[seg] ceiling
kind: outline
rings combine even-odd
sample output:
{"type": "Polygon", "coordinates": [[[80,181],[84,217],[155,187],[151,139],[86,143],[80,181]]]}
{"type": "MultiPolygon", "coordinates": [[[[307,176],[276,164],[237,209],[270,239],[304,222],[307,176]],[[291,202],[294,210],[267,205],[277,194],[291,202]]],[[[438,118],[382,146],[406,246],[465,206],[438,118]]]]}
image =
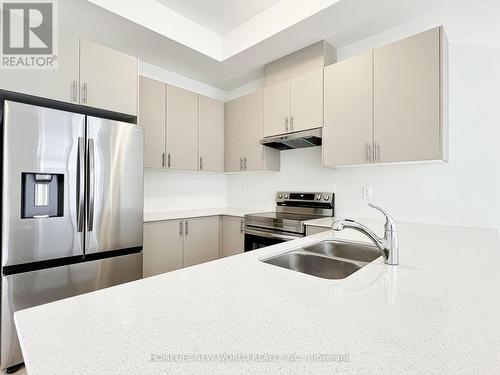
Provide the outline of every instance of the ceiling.
{"type": "MultiPolygon", "coordinates": [[[[61,29],[136,56],[146,62],[226,91],[263,77],[264,65],[276,59],[323,39],[340,48],[415,20],[424,20],[424,24],[430,27],[444,23],[450,40],[465,40],[469,43],[486,43],[500,47],[500,2],[496,0],[434,0],[317,0],[308,2],[320,6],[330,5],[305,17],[301,14],[286,15],[294,18],[294,23],[274,33],[266,32],[253,25],[254,21],[270,15],[285,3],[301,2],[301,0],[280,0],[226,34],[239,33],[240,40],[246,40],[256,33],[260,41],[255,43],[253,38],[247,45],[241,44],[225,58],[210,56],[152,29],[107,10],[86,0],[65,0],[59,2],[59,24],[61,29]]],[[[147,0],[101,0],[113,1],[117,7],[125,3],[130,5],[145,4],[147,0]]],[[[210,0],[171,0],[179,4],[187,2],[191,8],[197,3],[208,3],[210,0]]],[[[195,29],[199,27],[204,29],[210,38],[219,36],[192,21],[195,29]]],[[[225,4],[226,0],[214,0],[209,3],[225,4]]],[[[246,16],[252,13],[250,7],[244,8],[246,16]]],[[[248,3],[242,0],[227,0],[227,2],[248,3]]],[[[142,12],[141,17],[149,19],[149,14],[142,12]]],[[[170,23],[160,17],[162,24],[170,23]]],[[[257,2],[263,7],[265,0],[257,2]]],[[[229,12],[235,11],[233,7],[228,7],[229,12]]],[[[215,19],[207,14],[203,17],[215,19]]],[[[181,37],[185,34],[192,34],[179,32],[181,37]]],[[[166,7],[157,3],[162,9],[166,7]]],[[[207,44],[213,39],[207,39],[207,44]]]]}
{"type": "Polygon", "coordinates": [[[233,29],[266,9],[279,0],[156,0],[176,12],[217,34],[221,35],[233,29]]]}

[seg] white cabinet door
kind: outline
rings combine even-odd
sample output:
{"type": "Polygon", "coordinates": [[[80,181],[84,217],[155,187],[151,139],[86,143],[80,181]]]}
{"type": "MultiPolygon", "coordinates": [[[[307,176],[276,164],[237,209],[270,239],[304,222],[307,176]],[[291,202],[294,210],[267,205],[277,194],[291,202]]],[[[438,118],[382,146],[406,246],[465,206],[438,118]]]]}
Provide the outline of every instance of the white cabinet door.
{"type": "Polygon", "coordinates": [[[323,126],[323,68],[304,74],[291,80],[291,104],[290,131],[298,131],[321,127],[323,126]]]}
{"type": "Polygon", "coordinates": [[[53,70],[10,70],[0,69],[0,89],[50,99],[77,104],[79,103],[79,92],[78,88],[79,78],[79,38],[73,35],[64,33],[59,33],[59,42],[58,68],[53,70]]]}
{"type": "Polygon", "coordinates": [[[244,97],[244,148],[244,170],[249,171],[264,170],[264,146],[259,143],[263,137],[263,91],[261,90],[244,97]]]}
{"type": "Polygon", "coordinates": [[[221,257],[225,257],[242,253],[244,252],[244,219],[242,218],[230,216],[222,216],[221,223],[221,231],[222,235],[221,242],[221,257]]]}
{"type": "Polygon", "coordinates": [[[375,50],[374,55],[374,124],[377,162],[391,162],[433,160],[441,159],[441,132],[440,73],[441,69],[440,58],[440,27],[375,50]]]}
{"type": "Polygon", "coordinates": [[[271,86],[265,87],[264,92],[264,136],[270,136],[289,132],[290,117],[290,81],[288,80],[271,86]]]}
{"type": "Polygon", "coordinates": [[[245,121],[244,108],[244,99],[241,98],[225,103],[225,165],[225,172],[235,172],[243,170],[244,144],[244,125],[245,121]]]}
{"type": "Polygon", "coordinates": [[[219,224],[220,218],[218,216],[195,219],[189,219],[184,222],[184,266],[190,266],[218,259],[219,249],[219,236],[220,226],[219,224]]]}
{"type": "Polygon", "coordinates": [[[200,159],[199,164],[199,169],[203,171],[220,172],[224,172],[224,103],[205,96],[199,95],[199,155],[200,159]]]}
{"type": "Polygon", "coordinates": [[[144,277],[147,277],[179,269],[183,267],[183,260],[181,227],[181,221],[176,220],[170,221],[150,222],[144,224],[144,239],[143,262],[143,269],[144,277]]]}
{"type": "Polygon", "coordinates": [[[166,128],[166,135],[167,167],[172,169],[187,170],[198,170],[199,161],[198,156],[198,94],[181,88],[167,85],[167,102],[166,111],[167,115],[166,128]]]}
{"type": "Polygon", "coordinates": [[[325,68],[325,122],[323,130],[323,142],[322,146],[323,158],[323,166],[336,166],[371,163],[373,159],[373,124],[372,101],[373,97],[372,82],[372,52],[365,54],[330,65],[325,68]]]}
{"type": "Polygon", "coordinates": [[[87,106],[137,116],[138,96],[138,59],[128,55],[83,39],[80,39],[80,88],[81,96],[80,103],[87,106]]]}
{"type": "Polygon", "coordinates": [[[165,107],[166,103],[165,98],[165,84],[155,80],[141,76],[139,83],[139,116],[138,121],[140,125],[144,127],[144,167],[149,168],[165,168],[165,107]]]}

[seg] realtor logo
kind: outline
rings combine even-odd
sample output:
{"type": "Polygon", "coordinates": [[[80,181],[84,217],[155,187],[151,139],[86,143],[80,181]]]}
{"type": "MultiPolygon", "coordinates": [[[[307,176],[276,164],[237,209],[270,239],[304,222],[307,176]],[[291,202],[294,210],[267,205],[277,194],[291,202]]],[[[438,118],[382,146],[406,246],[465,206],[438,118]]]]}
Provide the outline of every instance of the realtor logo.
{"type": "Polygon", "coordinates": [[[1,68],[8,69],[57,69],[57,61],[56,14],[56,0],[0,0],[2,25],[1,29],[1,39],[2,43],[1,52],[1,68]]]}

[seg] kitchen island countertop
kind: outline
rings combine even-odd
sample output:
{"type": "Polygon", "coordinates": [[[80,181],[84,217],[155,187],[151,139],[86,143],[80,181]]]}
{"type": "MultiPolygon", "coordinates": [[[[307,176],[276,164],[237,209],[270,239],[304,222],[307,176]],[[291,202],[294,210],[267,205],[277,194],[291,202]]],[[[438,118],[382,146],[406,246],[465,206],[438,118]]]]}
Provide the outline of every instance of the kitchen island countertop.
{"type": "MultiPolygon", "coordinates": [[[[15,318],[28,373],[32,375],[59,374],[218,374],[491,374],[500,372],[500,316],[500,294],[497,289],[500,284],[500,240],[498,231],[422,224],[399,223],[400,247],[400,265],[396,267],[385,265],[380,257],[344,280],[327,280],[262,263],[259,259],[331,238],[335,232],[329,231],[289,242],[17,312],[15,318]]],[[[337,237],[350,238],[354,232],[346,230],[337,237]]],[[[382,222],[370,224],[381,232],[382,222]]]]}

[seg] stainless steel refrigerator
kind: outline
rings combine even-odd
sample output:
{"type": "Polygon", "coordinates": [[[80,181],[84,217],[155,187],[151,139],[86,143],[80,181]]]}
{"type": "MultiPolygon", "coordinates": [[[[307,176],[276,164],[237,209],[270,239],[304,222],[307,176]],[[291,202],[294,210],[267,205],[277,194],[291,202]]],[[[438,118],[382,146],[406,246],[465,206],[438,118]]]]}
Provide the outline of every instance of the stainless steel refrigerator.
{"type": "Polygon", "coordinates": [[[142,278],[143,210],[143,129],[137,125],[9,101],[4,101],[2,127],[3,134],[1,254],[2,274],[1,299],[1,369],[9,368],[23,361],[13,319],[14,311],[142,278]]]}

